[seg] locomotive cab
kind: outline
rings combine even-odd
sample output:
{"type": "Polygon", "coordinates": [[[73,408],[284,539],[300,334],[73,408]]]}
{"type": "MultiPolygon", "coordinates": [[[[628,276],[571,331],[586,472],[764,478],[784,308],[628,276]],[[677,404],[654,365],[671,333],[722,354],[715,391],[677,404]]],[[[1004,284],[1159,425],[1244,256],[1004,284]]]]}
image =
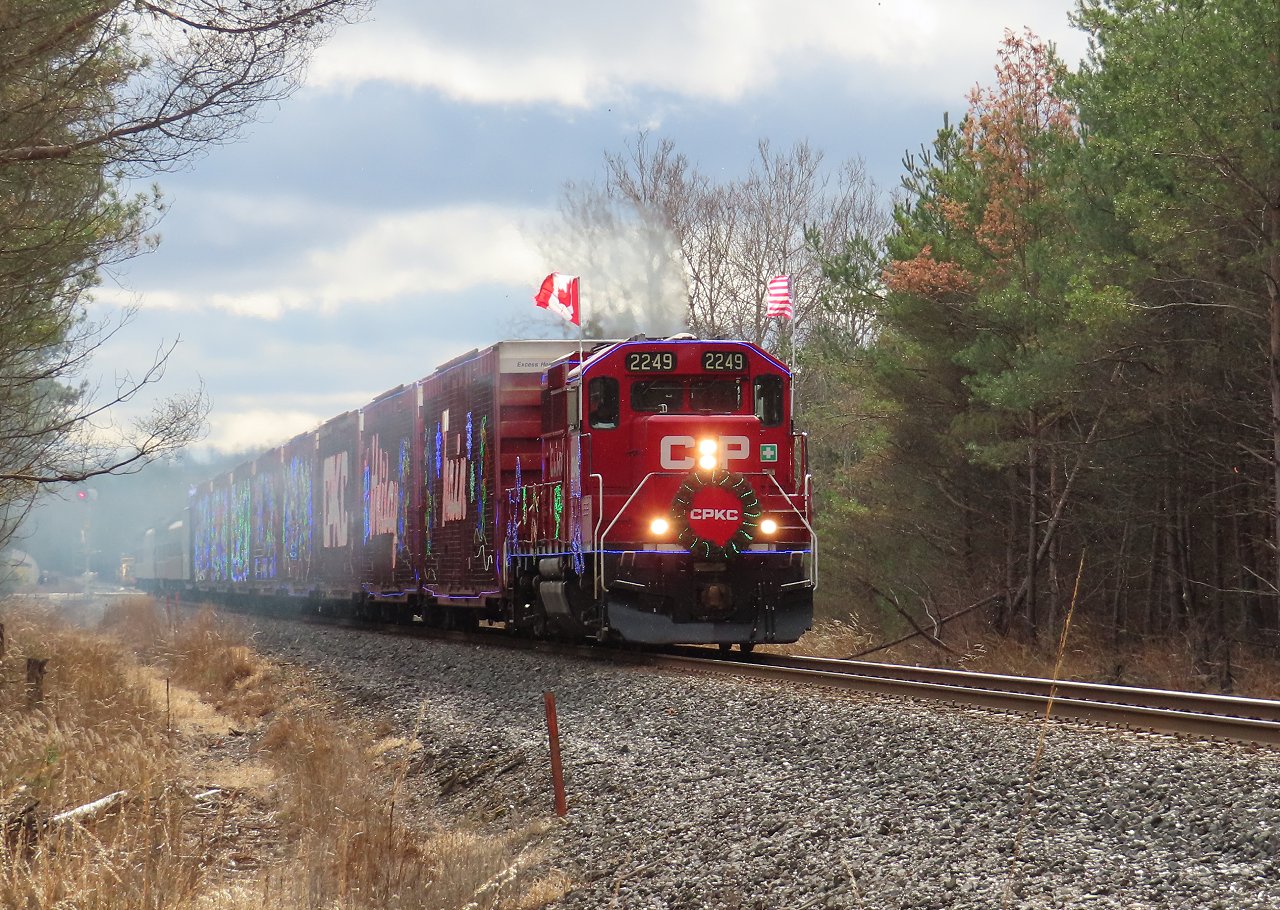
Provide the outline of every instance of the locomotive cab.
{"type": "Polygon", "coordinates": [[[791,430],[790,373],[784,365],[757,347],[743,342],[675,339],[617,342],[551,367],[544,378],[543,486],[556,489],[520,492],[515,544],[537,553],[536,571],[525,561],[532,608],[563,632],[640,642],[743,643],[795,641],[811,624],[816,565],[803,437],[791,430]],[[550,511],[528,508],[531,493],[550,502],[550,511]]]}

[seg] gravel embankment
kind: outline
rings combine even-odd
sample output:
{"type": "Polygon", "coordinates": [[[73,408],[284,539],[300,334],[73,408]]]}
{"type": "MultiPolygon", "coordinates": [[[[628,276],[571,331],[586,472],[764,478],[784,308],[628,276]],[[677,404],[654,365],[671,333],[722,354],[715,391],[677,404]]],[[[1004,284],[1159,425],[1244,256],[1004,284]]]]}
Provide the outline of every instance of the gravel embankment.
{"type": "Polygon", "coordinates": [[[556,691],[570,805],[569,822],[551,834],[551,864],[571,873],[581,886],[554,906],[568,910],[675,908],[1097,908],[1205,910],[1280,908],[1280,752],[1052,724],[1036,763],[1041,724],[1030,720],[845,693],[654,672],[534,654],[272,622],[260,624],[256,641],[263,650],[330,675],[343,697],[384,714],[407,734],[418,728],[428,754],[415,780],[453,812],[506,825],[551,813],[542,690],[556,691]]]}

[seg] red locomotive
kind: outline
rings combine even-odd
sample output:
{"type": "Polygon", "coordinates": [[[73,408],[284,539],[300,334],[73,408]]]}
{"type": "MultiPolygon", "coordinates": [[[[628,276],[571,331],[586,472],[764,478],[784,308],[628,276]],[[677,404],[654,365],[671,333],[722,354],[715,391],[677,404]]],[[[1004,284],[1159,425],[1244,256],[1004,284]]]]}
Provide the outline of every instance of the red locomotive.
{"type": "Polygon", "coordinates": [[[752,343],[678,337],[602,343],[584,353],[576,341],[508,341],[458,357],[412,385],[399,387],[194,490],[182,531],[191,557],[183,578],[152,578],[152,586],[182,586],[212,598],[250,597],[394,620],[463,626],[488,620],[531,634],[632,641],[740,644],[795,641],[811,624],[817,557],[803,435],[792,429],[790,371],[752,343]]]}

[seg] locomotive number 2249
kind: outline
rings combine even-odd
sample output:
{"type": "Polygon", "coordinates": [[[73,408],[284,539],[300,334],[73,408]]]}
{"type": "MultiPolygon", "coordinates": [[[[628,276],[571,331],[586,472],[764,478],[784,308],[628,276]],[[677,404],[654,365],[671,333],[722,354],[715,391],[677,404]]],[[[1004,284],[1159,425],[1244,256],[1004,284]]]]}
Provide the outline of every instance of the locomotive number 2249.
{"type": "Polygon", "coordinates": [[[675,370],[676,366],[675,352],[667,350],[628,352],[626,359],[626,369],[630,372],[670,372],[675,370]]]}
{"type": "Polygon", "coordinates": [[[713,371],[740,372],[746,370],[746,358],[743,353],[736,351],[704,351],[702,358],[702,366],[705,371],[713,371]]]}

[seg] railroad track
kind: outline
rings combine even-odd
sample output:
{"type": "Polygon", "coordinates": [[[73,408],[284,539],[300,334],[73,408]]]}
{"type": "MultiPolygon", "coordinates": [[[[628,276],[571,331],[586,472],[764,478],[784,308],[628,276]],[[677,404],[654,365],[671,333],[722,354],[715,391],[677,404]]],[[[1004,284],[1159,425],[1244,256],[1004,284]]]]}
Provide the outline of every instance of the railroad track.
{"type": "Polygon", "coordinates": [[[1136,729],[1250,743],[1280,745],[1280,701],[1013,676],[947,669],[764,653],[723,653],[708,647],[678,646],[656,650],[557,643],[520,638],[499,632],[448,632],[417,625],[388,625],[314,616],[305,621],[343,625],[426,638],[561,654],[592,660],[604,660],[686,671],[723,674],[874,693],[1136,729]]]}
{"type": "Polygon", "coordinates": [[[662,665],[704,670],[710,667],[729,667],[739,675],[796,682],[967,705],[1147,730],[1280,746],[1280,701],[1001,675],[958,670],[774,654],[716,655],[699,648],[683,648],[651,658],[662,665]]]}

